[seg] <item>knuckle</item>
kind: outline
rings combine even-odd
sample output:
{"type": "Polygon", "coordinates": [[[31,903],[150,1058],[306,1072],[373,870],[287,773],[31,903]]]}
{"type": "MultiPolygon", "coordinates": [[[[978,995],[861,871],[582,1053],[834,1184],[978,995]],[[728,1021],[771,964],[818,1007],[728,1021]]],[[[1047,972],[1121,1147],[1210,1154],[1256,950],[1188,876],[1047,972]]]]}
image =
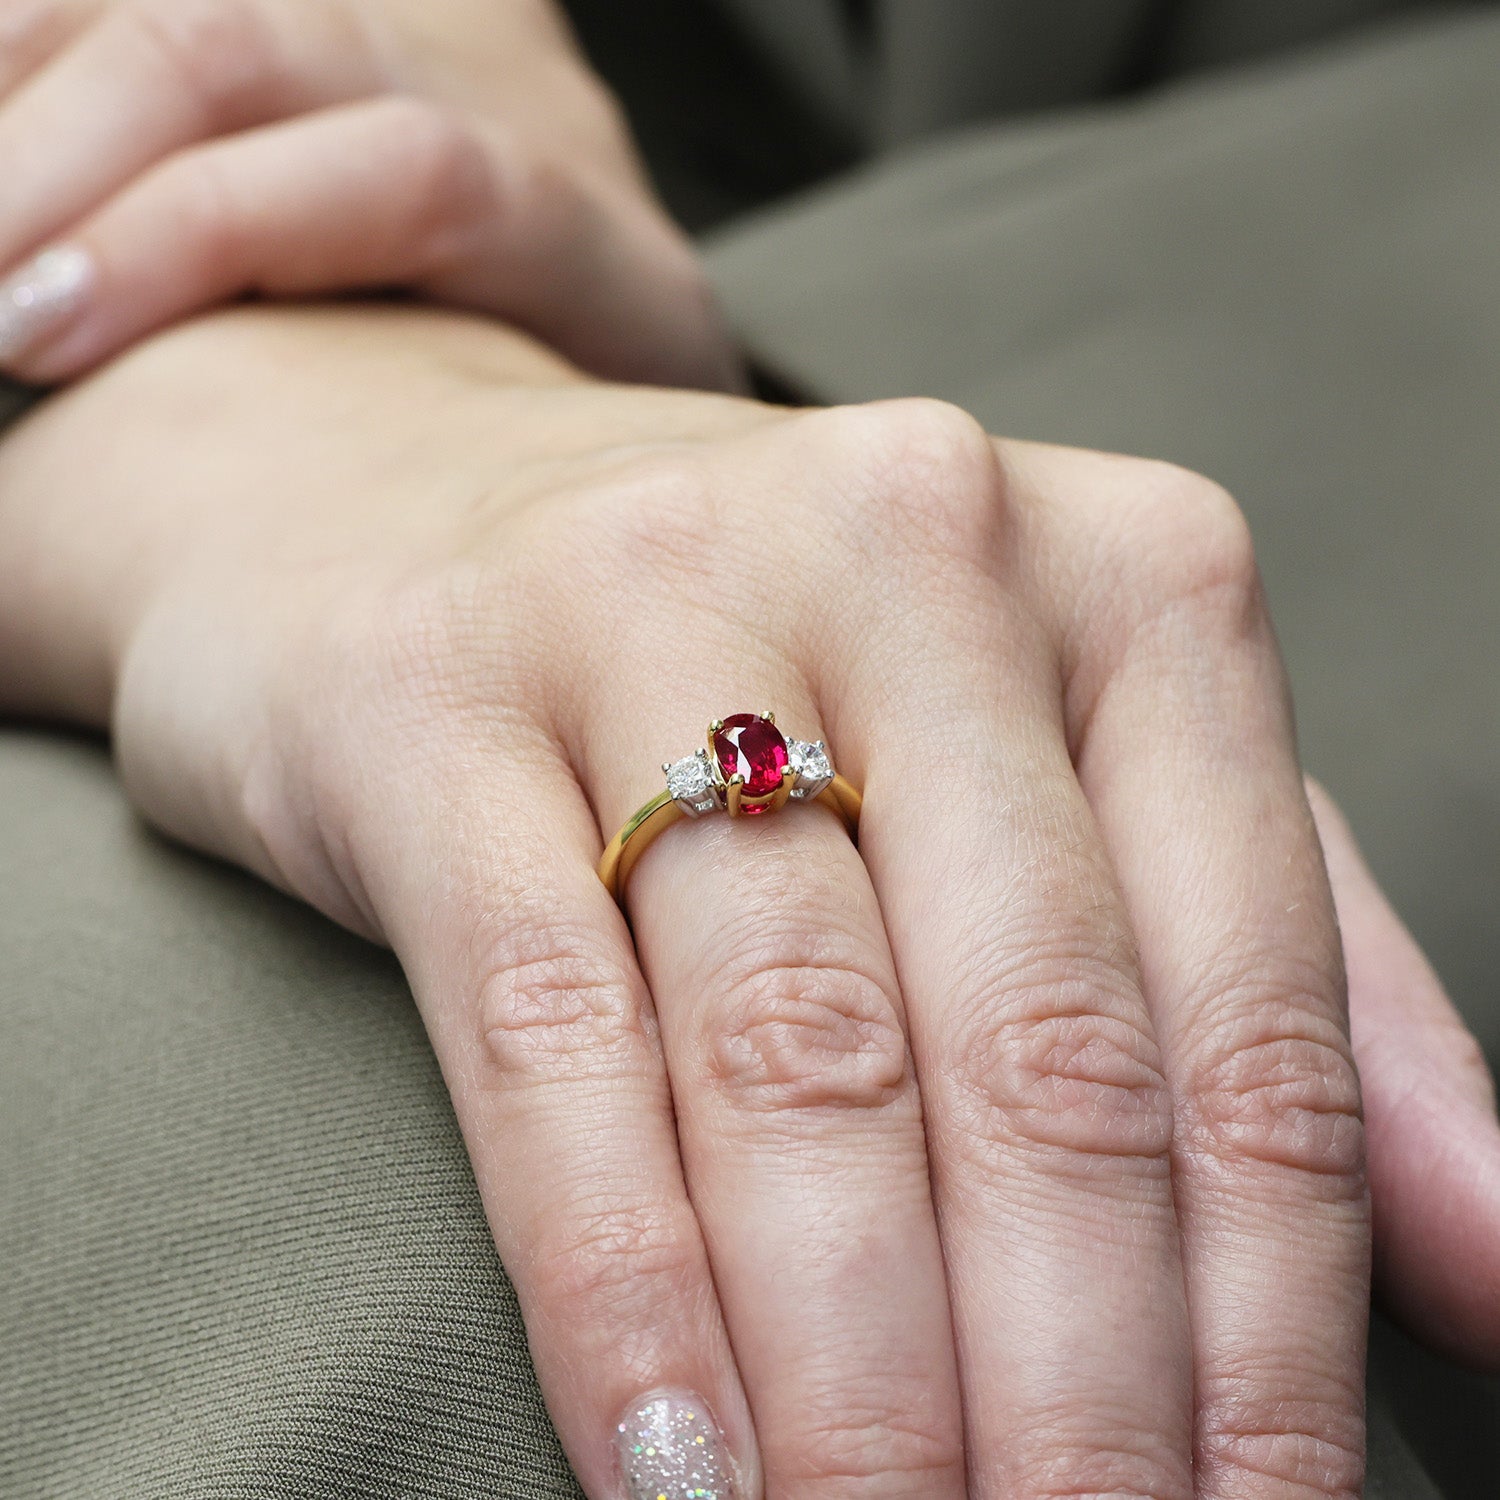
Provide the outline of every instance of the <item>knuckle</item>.
{"type": "Polygon", "coordinates": [[[1217,482],[1191,471],[1158,461],[1139,460],[1132,463],[1137,504],[1134,510],[1132,532],[1146,552],[1148,568],[1154,575],[1157,596],[1169,602],[1197,601],[1227,610],[1235,618],[1260,605],[1260,578],[1253,539],[1248,522],[1232,496],[1217,482]]]}
{"type": "Polygon", "coordinates": [[[1269,1483],[1277,1486],[1276,1492],[1306,1500],[1357,1500],[1363,1491],[1365,1451],[1358,1420],[1329,1413],[1325,1422],[1314,1413],[1283,1411],[1270,1421],[1208,1419],[1198,1441],[1200,1471],[1216,1488],[1225,1492],[1238,1488],[1236,1478],[1254,1490],[1269,1483]]]}
{"type": "Polygon", "coordinates": [[[595,1321],[620,1329],[635,1327],[659,1329],[663,1317],[681,1318],[683,1309],[704,1296],[705,1277],[694,1226],[667,1203],[589,1204],[576,1214],[553,1215],[532,1246],[526,1260],[526,1276],[539,1300],[577,1327],[595,1321]]]}
{"type": "Polygon", "coordinates": [[[1093,1429],[1083,1435],[1076,1414],[1070,1419],[1049,1412],[1031,1431],[1032,1440],[1011,1478],[1010,1492],[1034,1500],[1190,1500],[1194,1486],[1187,1461],[1168,1440],[1147,1430],[1093,1429]]]}
{"type": "Polygon", "coordinates": [[[707,1048],[707,1068],[714,1085],[744,1108],[784,1110],[878,1110],[890,1105],[908,1092],[910,1073],[906,1040],[895,1001],[881,982],[850,967],[803,964],[766,965],[731,987],[728,1005],[712,1029],[707,1048]]]}
{"type": "Polygon", "coordinates": [[[1258,690],[1280,691],[1280,669],[1249,525],[1233,499],[1214,481],[1173,465],[1152,460],[1110,459],[1100,481],[1069,517],[1065,530],[1072,540],[1087,537],[1085,570],[1065,607],[1072,621],[1064,651],[1070,685],[1072,729],[1075,739],[1086,733],[1106,682],[1124,669],[1143,645],[1158,674],[1167,662],[1200,692],[1222,694],[1229,684],[1228,668],[1255,669],[1258,690]]]}
{"type": "Polygon", "coordinates": [[[1342,1183],[1349,1192],[1362,1191],[1364,1143],[1359,1082],[1350,1048],[1340,1028],[1303,1005],[1283,998],[1271,1007],[1248,1005],[1246,1020],[1219,1028],[1219,1034],[1192,1068],[1179,1112],[1188,1133],[1187,1144],[1232,1163],[1252,1161],[1342,1183]]]}
{"type": "Polygon", "coordinates": [[[867,405],[837,408],[809,418],[827,438],[830,452],[842,460],[842,483],[834,489],[860,520],[875,527],[875,535],[897,542],[901,554],[946,560],[959,559],[969,566],[994,554],[1006,519],[1005,484],[994,446],[981,424],[961,407],[930,398],[902,398],[867,405]]]}
{"type": "Polygon", "coordinates": [[[900,1496],[962,1487],[965,1465],[959,1434],[933,1408],[931,1401],[916,1393],[902,1402],[903,1389],[884,1380],[880,1392],[848,1384],[815,1393],[805,1406],[793,1436],[794,1446],[779,1465],[795,1492],[816,1495],[900,1496]]]}
{"type": "Polygon", "coordinates": [[[208,125],[220,127],[241,123],[260,96],[279,82],[283,64],[274,29],[265,10],[253,0],[135,0],[126,16],[173,80],[185,93],[208,125]]]}
{"type": "Polygon", "coordinates": [[[939,399],[924,397],[904,397],[841,410],[847,415],[856,414],[871,430],[851,434],[867,444],[874,455],[909,474],[930,472],[941,476],[955,467],[971,466],[987,473],[994,463],[993,446],[982,425],[962,407],[939,399]]]}
{"type": "Polygon", "coordinates": [[[642,1005],[632,983],[612,962],[596,953],[585,935],[547,918],[510,924],[502,937],[492,942],[481,964],[474,1005],[481,1069],[479,1086],[492,1089],[575,1078],[635,1074],[647,1043],[642,1005]]]}
{"type": "Polygon", "coordinates": [[[201,262],[207,271],[246,263],[249,233],[244,205],[217,153],[212,148],[187,152],[171,159],[159,169],[158,184],[172,205],[178,240],[189,256],[201,262]]]}
{"type": "Polygon", "coordinates": [[[458,248],[448,243],[455,229],[463,231],[495,207],[494,182],[487,150],[468,119],[460,110],[412,95],[388,96],[373,106],[386,146],[384,153],[388,176],[414,186],[414,235],[434,241],[424,259],[438,259],[458,248]]]}
{"type": "Polygon", "coordinates": [[[1069,964],[1070,971],[1014,976],[977,1004],[972,1021],[955,1032],[944,1064],[954,1119],[969,1136],[989,1149],[1012,1150],[1016,1145],[1061,1153],[1087,1163],[1106,1157],[1137,1161],[1165,1172],[1172,1144],[1173,1124],[1171,1101],[1157,1046],[1133,988],[1112,965],[1091,961],[1069,964]]]}

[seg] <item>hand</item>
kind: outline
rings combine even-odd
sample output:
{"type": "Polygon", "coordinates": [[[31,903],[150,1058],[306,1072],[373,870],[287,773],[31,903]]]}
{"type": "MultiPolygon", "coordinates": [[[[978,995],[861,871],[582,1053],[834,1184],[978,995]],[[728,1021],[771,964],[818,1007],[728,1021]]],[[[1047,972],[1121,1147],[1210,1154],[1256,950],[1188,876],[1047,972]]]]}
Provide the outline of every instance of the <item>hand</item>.
{"type": "Polygon", "coordinates": [[[400,954],[442,1063],[556,1422],[587,1491],[615,1494],[615,1426],[657,1388],[694,1392],[717,1417],[744,1495],[1349,1495],[1358,1486],[1367,1235],[1359,1118],[1331,909],[1242,522],[1212,485],[1161,465],[989,440],[954,410],[925,403],[789,414],[726,398],[600,388],[499,332],[441,317],[264,313],[212,320],[155,342],[42,410],[0,446],[0,696],[11,708],[115,723],[122,770],[138,803],[168,831],[244,863],[400,954]],[[659,786],[655,762],[698,745],[706,717],[742,706],[773,706],[866,788],[860,854],[819,807],[676,827],[643,858],[627,892],[636,944],[592,873],[602,838],[659,786]]]}
{"type": "Polygon", "coordinates": [[[0,266],[12,269],[0,293],[0,363],[23,378],[51,382],[80,373],[167,322],[247,292],[290,297],[354,288],[407,288],[433,300],[498,314],[557,347],[575,362],[608,377],[734,388],[738,366],[691,248],[653,199],[612,99],[575,50],[551,0],[36,0],[9,8],[0,36],[0,157],[7,161],[6,216],[0,231],[0,266]]]}

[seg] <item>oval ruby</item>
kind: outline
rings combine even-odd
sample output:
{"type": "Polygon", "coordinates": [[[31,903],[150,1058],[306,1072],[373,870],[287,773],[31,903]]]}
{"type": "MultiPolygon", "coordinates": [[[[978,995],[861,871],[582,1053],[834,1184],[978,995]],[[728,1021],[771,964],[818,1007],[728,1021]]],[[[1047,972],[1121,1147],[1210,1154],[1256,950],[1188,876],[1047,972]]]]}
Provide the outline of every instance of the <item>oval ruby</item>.
{"type": "MultiPolygon", "coordinates": [[[[714,735],[713,748],[720,769],[726,781],[735,776],[744,778],[742,797],[753,799],[768,797],[778,789],[789,758],[785,739],[773,723],[754,714],[743,713],[727,717],[714,735]]],[[[756,813],[766,809],[757,807],[744,807],[745,813],[756,813]]]]}

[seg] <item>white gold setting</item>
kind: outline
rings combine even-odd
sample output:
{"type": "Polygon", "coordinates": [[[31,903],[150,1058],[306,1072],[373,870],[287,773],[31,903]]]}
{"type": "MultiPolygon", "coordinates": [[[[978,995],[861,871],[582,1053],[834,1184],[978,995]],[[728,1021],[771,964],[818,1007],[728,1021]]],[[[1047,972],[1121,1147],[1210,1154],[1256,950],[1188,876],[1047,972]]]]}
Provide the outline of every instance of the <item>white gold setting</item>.
{"type": "Polygon", "coordinates": [[[690,816],[696,817],[718,810],[723,806],[721,784],[716,774],[716,769],[706,751],[700,750],[693,755],[674,762],[663,762],[668,791],[690,816]]]}
{"type": "Polygon", "coordinates": [[[804,800],[816,797],[833,782],[834,772],[823,742],[804,742],[797,740],[788,740],[788,754],[790,767],[796,774],[796,781],[791,792],[791,798],[804,800]]]}

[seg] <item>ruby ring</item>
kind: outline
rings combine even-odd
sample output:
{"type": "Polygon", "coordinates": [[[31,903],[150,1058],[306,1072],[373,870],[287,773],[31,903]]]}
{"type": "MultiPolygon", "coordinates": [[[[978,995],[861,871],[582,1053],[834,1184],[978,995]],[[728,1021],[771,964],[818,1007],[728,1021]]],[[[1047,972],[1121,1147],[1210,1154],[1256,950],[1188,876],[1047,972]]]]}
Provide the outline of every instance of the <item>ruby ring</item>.
{"type": "Polygon", "coordinates": [[[681,817],[695,818],[721,811],[733,817],[760,816],[779,810],[789,802],[821,799],[839,811],[851,833],[856,834],[861,805],[861,792],[834,770],[823,741],[809,742],[785,737],[775,723],[774,713],[740,713],[710,723],[706,747],[678,761],[662,763],[667,787],[640,808],[607,845],[598,866],[599,878],[618,901],[631,868],[653,839],[681,817]]]}

